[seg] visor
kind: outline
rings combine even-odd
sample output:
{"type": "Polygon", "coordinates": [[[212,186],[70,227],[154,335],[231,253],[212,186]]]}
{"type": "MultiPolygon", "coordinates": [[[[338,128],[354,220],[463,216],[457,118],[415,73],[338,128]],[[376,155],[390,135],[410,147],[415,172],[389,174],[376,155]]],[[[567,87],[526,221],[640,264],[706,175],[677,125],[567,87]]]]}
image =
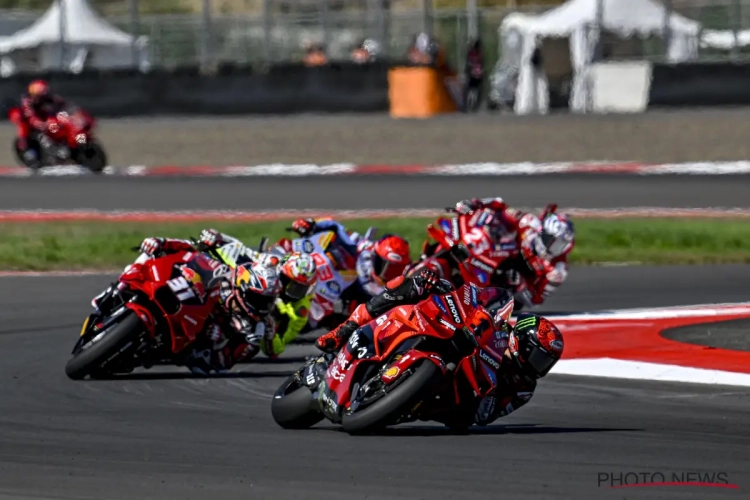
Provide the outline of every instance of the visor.
{"type": "Polygon", "coordinates": [[[390,262],[375,254],[373,256],[373,274],[385,282],[387,282],[401,275],[402,275],[408,264],[390,262]]]}
{"type": "Polygon", "coordinates": [[[556,237],[545,232],[542,236],[542,241],[548,252],[553,256],[558,256],[564,253],[567,248],[570,244],[564,238],[556,237]]]}
{"type": "Polygon", "coordinates": [[[546,375],[555,363],[556,359],[550,354],[538,347],[533,347],[528,357],[527,363],[538,376],[542,377],[546,375]]]}

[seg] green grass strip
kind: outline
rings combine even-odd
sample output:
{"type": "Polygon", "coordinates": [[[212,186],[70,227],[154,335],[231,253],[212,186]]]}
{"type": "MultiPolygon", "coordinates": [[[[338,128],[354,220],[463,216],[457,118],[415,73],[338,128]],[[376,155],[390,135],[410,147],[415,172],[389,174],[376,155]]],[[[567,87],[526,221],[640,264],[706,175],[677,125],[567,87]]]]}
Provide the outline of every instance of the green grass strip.
{"type": "MultiPolygon", "coordinates": [[[[153,236],[185,238],[198,235],[203,227],[213,227],[241,239],[246,243],[255,246],[262,235],[268,235],[273,241],[290,234],[284,231],[291,221],[260,223],[231,223],[217,221],[201,223],[116,223],[94,222],[59,223],[0,223],[0,270],[31,270],[114,269],[132,262],[136,254],[129,249],[139,244],[144,237],[153,236]]],[[[670,219],[643,218],[639,219],[583,219],[576,221],[577,245],[570,258],[573,264],[590,264],[607,262],[665,264],[750,263],[750,222],[737,219],[670,219]]],[[[383,220],[350,220],[346,226],[363,233],[370,224],[379,228],[380,234],[390,232],[403,235],[411,242],[412,253],[416,256],[426,235],[426,225],[433,219],[417,218],[396,218],[383,220]]]]}

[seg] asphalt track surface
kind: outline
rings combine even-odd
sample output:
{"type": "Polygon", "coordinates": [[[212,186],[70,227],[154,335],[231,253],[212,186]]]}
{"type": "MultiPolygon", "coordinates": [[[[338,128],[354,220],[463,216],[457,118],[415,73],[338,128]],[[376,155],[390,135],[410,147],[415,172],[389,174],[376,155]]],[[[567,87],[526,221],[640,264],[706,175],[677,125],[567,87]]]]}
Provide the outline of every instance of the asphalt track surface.
{"type": "MultiPolygon", "coordinates": [[[[461,114],[444,115],[428,120],[393,120],[386,114],[306,115],[301,116],[195,117],[101,120],[98,133],[113,165],[246,165],[276,163],[336,163],[433,164],[479,162],[483,161],[504,162],[530,161],[534,162],[607,160],[661,162],[728,160],[744,160],[750,157],[750,122],[747,118],[747,109],[714,109],[705,110],[653,111],[643,114],[617,115],[559,115],[521,117],[492,114],[465,115],[461,114]]],[[[14,129],[7,123],[0,126],[0,166],[16,165],[11,150],[14,129]]]]}
{"type": "MultiPolygon", "coordinates": [[[[746,425],[750,404],[747,390],[736,388],[549,376],[527,407],[487,428],[462,436],[449,435],[442,427],[431,425],[402,426],[373,437],[351,437],[324,423],[309,431],[283,431],[270,419],[269,398],[284,376],[302,364],[311,346],[293,346],[280,364],[259,363],[244,365],[228,376],[214,379],[195,378],[176,368],[158,368],[113,381],[73,382],[62,371],[92,297],[108,283],[107,277],[77,278],[0,278],[0,353],[0,499],[151,500],[225,498],[313,499],[478,498],[613,498],[746,498],[750,483],[750,428],[746,425]],[[740,490],[698,487],[667,487],[610,489],[609,478],[630,472],[660,473],[667,477],[693,472],[721,473],[740,490]]],[[[544,310],[572,311],[746,300],[749,266],[578,269],[544,310]]]]}
{"type": "Polygon", "coordinates": [[[675,208],[750,207],[749,175],[710,176],[643,176],[599,174],[496,177],[380,176],[324,177],[155,178],[75,177],[6,178],[0,182],[0,210],[37,209],[170,210],[367,209],[443,208],[461,199],[499,195],[515,206],[540,207],[554,200],[563,208],[671,207],[675,208]]]}

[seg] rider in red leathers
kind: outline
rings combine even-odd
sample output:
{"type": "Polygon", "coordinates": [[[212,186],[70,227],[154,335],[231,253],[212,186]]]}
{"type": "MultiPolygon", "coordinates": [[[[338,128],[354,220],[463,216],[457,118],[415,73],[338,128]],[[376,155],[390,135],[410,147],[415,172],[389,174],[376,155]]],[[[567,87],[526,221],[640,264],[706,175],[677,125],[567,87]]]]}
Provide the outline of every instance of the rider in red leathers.
{"type": "MultiPolygon", "coordinates": [[[[507,290],[499,288],[479,288],[474,285],[463,285],[469,293],[476,292],[480,306],[466,324],[474,334],[481,348],[479,357],[493,369],[497,381],[495,390],[491,394],[474,398],[475,405],[465,408],[456,408],[450,396],[443,399],[449,403],[430,418],[456,428],[474,425],[485,425],[520,408],[530,400],[537,386],[537,380],[545,376],[562,356],[563,348],[563,337],[557,328],[547,319],[531,314],[521,314],[513,328],[508,323],[514,304],[513,297],[507,290]]],[[[408,278],[401,276],[388,283],[383,293],[358,306],[345,323],[316,341],[316,346],[324,352],[333,353],[341,349],[355,331],[379,316],[398,306],[415,304],[435,293],[439,281],[445,286],[452,287],[446,280],[439,280],[435,272],[425,269],[415,276],[408,278]]]]}
{"type": "Polygon", "coordinates": [[[66,106],[66,101],[58,95],[51,94],[48,84],[42,80],[35,80],[27,87],[27,93],[21,97],[21,119],[16,122],[18,135],[17,142],[17,147],[25,163],[32,168],[38,168],[40,165],[37,151],[29,147],[29,141],[34,132],[44,139],[48,128],[48,120],[53,117],[66,106]]]}
{"type": "Polygon", "coordinates": [[[517,285],[525,279],[527,287],[514,298],[522,305],[528,307],[540,304],[565,281],[568,272],[567,257],[575,243],[575,230],[572,222],[567,215],[557,213],[555,204],[548,205],[540,217],[530,213],[508,207],[501,197],[491,198],[464,200],[457,203],[455,209],[460,214],[469,214],[476,210],[488,208],[499,215],[488,222],[487,229],[497,245],[504,243],[515,242],[517,255],[527,264],[527,269],[520,269],[508,276],[510,284],[517,285]]]}

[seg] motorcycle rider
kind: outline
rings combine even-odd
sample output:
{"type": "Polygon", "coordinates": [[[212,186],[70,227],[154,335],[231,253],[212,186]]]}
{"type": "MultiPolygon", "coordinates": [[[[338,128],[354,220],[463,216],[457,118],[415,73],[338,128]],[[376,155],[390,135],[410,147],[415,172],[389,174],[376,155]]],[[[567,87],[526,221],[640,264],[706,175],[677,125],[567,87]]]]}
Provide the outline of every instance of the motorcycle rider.
{"type": "Polygon", "coordinates": [[[528,307],[540,304],[564,282],[568,273],[567,257],[575,245],[575,226],[567,215],[557,213],[557,204],[549,204],[540,216],[509,207],[501,197],[474,199],[459,201],[454,208],[458,214],[468,214],[487,208],[495,212],[498,216],[489,218],[485,223],[485,229],[499,248],[502,244],[515,243],[518,254],[529,268],[510,272],[509,284],[518,285],[525,278],[527,287],[514,298],[523,306],[528,307]]]}
{"type": "Polygon", "coordinates": [[[249,263],[256,263],[263,266],[276,268],[281,282],[281,290],[275,302],[274,317],[276,321],[276,330],[274,336],[259,344],[265,355],[274,360],[285,350],[285,346],[292,342],[300,333],[307,323],[315,286],[317,282],[317,267],[314,261],[309,255],[295,252],[280,256],[265,252],[256,251],[244,245],[240,240],[211,228],[201,231],[199,241],[205,249],[216,251],[222,261],[231,267],[249,263]]]}
{"type": "MultiPolygon", "coordinates": [[[[448,397],[444,413],[436,415],[436,419],[452,427],[462,428],[472,425],[486,425],[501,417],[506,416],[526,404],[532,397],[539,379],[545,376],[562,356],[564,346],[562,334],[552,322],[539,316],[527,313],[521,314],[513,328],[508,322],[513,309],[514,301],[510,292],[501,288],[481,288],[470,284],[464,285],[469,293],[476,291],[478,306],[473,315],[465,322],[482,348],[480,355],[494,370],[497,380],[494,391],[481,397],[475,397],[474,405],[461,410],[451,403],[452,398],[448,397]]],[[[395,307],[417,303],[435,293],[439,281],[444,286],[452,287],[446,280],[438,280],[436,272],[426,269],[411,278],[399,277],[387,284],[385,291],[365,304],[361,304],[345,322],[333,331],[319,338],[315,345],[324,352],[333,353],[340,349],[356,330],[395,307]]]]}
{"type": "Polygon", "coordinates": [[[49,125],[48,120],[53,117],[66,106],[66,101],[58,95],[50,93],[49,85],[43,80],[34,80],[27,86],[27,92],[21,97],[21,119],[16,122],[18,135],[17,140],[17,147],[25,163],[32,168],[38,168],[41,161],[36,150],[28,146],[33,134],[37,134],[41,140],[46,139],[49,125]]]}
{"type": "MultiPolygon", "coordinates": [[[[411,262],[409,243],[402,237],[391,234],[386,234],[375,242],[366,240],[356,233],[349,233],[341,223],[327,218],[315,220],[311,218],[296,220],[291,227],[302,237],[307,237],[325,231],[335,231],[339,243],[353,260],[358,277],[358,288],[355,294],[355,302],[359,303],[364,302],[381,293],[389,281],[403,274],[411,262]]],[[[350,268],[347,262],[341,262],[346,268],[350,268]]]]}
{"type": "MultiPolygon", "coordinates": [[[[219,301],[213,316],[214,321],[206,325],[207,342],[198,341],[187,355],[184,363],[192,372],[205,375],[213,371],[218,373],[227,371],[238,362],[254,357],[260,350],[262,343],[271,341],[275,332],[271,314],[281,289],[281,281],[275,266],[266,266],[260,263],[249,263],[234,267],[224,266],[224,271],[218,278],[219,301]]],[[[140,247],[141,252],[150,257],[184,251],[199,251],[189,241],[154,237],[150,237],[143,240],[140,247]]]]}

